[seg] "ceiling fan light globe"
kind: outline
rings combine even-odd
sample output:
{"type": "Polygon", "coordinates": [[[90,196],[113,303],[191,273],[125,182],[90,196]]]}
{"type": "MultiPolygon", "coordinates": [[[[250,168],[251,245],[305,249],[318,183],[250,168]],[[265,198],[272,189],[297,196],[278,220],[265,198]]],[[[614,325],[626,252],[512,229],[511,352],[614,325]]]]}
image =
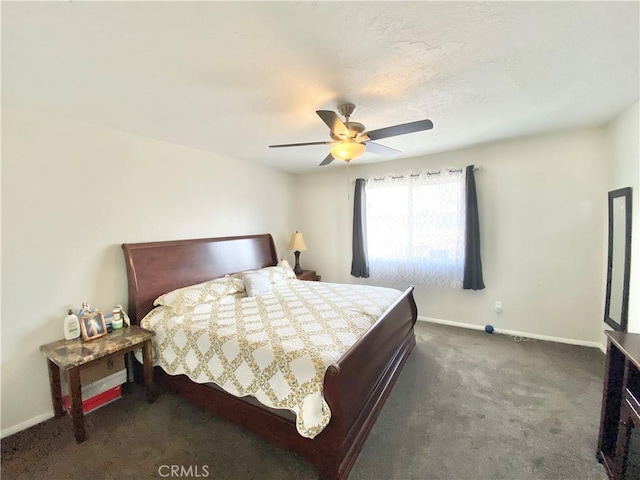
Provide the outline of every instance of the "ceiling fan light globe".
{"type": "Polygon", "coordinates": [[[365,145],[361,143],[353,141],[343,141],[333,146],[331,150],[331,154],[334,158],[342,160],[347,161],[354,159],[362,155],[366,150],[365,145]]]}

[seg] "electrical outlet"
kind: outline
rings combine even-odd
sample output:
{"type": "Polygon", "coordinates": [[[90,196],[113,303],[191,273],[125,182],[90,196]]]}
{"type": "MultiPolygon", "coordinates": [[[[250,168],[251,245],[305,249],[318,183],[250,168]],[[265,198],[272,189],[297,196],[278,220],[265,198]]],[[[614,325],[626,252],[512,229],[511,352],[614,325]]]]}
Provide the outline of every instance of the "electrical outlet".
{"type": "Polygon", "coordinates": [[[494,307],[495,312],[498,313],[502,313],[502,302],[500,301],[496,301],[494,307]]]}

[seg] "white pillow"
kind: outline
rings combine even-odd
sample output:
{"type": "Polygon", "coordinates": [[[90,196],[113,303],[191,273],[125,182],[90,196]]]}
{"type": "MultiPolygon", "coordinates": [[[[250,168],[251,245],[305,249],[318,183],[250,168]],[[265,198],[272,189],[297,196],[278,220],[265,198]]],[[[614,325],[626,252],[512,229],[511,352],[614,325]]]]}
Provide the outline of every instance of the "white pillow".
{"type": "Polygon", "coordinates": [[[294,272],[278,266],[269,266],[261,269],[243,272],[242,273],[242,277],[246,290],[247,296],[253,296],[265,293],[268,293],[272,291],[272,285],[281,283],[296,278],[295,273],[294,272]]]}
{"type": "Polygon", "coordinates": [[[272,291],[272,283],[270,277],[269,272],[262,269],[261,270],[249,271],[243,273],[243,280],[247,296],[251,297],[262,294],[269,293],[272,291]]]}
{"type": "Polygon", "coordinates": [[[162,305],[171,307],[178,313],[183,313],[188,309],[200,304],[217,300],[223,296],[238,294],[244,291],[244,284],[241,279],[229,277],[224,277],[197,284],[177,289],[160,296],[154,301],[153,305],[156,306],[162,305]]]}

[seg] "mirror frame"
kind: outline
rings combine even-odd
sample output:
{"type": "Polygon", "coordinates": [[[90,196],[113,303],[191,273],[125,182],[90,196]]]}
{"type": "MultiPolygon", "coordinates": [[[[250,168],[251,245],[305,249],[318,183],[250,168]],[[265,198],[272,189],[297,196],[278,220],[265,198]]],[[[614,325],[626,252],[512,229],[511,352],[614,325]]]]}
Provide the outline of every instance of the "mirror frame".
{"type": "Polygon", "coordinates": [[[630,276],[631,256],[631,231],[632,209],[632,191],[631,186],[608,192],[608,249],[607,272],[606,297],[605,304],[604,322],[615,330],[626,332],[627,330],[630,276]],[[624,197],[625,201],[625,235],[623,286],[620,322],[610,317],[610,307],[612,280],[613,259],[614,199],[624,197]]]}

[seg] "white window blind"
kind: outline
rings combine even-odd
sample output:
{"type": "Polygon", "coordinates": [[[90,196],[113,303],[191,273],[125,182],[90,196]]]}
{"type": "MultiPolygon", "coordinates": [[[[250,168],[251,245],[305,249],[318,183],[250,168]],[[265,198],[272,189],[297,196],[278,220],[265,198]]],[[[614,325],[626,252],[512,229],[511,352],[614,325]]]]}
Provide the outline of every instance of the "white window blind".
{"type": "Polygon", "coordinates": [[[367,206],[366,212],[367,222],[369,265],[371,278],[376,279],[425,285],[455,287],[461,289],[464,271],[465,225],[465,170],[442,170],[438,172],[368,179],[366,186],[367,206]]]}

